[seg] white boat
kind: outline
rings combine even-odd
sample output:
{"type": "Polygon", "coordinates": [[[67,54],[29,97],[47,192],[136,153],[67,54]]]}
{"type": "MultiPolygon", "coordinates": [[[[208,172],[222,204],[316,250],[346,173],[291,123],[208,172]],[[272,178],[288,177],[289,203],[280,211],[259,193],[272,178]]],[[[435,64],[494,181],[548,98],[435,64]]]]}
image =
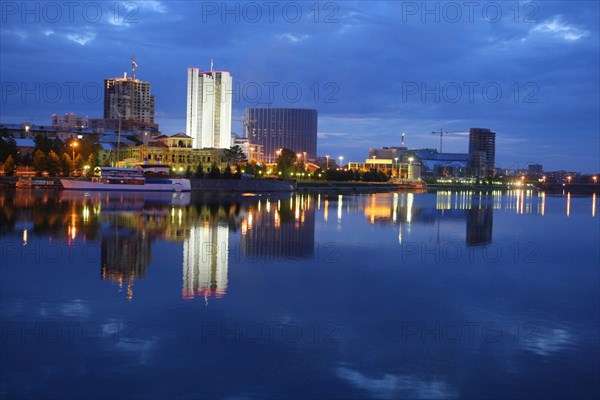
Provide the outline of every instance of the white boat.
{"type": "Polygon", "coordinates": [[[189,179],[179,178],[173,178],[169,176],[169,167],[161,164],[153,165],[146,164],[142,165],[138,165],[133,168],[103,167],[95,167],[92,179],[70,179],[64,178],[60,180],[64,189],[71,190],[127,191],[150,191],[173,192],[187,192],[191,191],[191,184],[189,179]]]}

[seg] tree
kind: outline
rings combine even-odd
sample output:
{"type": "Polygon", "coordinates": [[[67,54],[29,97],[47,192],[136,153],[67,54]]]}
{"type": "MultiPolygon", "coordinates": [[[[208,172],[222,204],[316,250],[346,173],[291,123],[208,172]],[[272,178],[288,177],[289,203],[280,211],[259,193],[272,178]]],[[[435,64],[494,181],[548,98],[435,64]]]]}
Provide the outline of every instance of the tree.
{"type": "Polygon", "coordinates": [[[246,156],[243,151],[239,145],[235,145],[230,147],[231,148],[224,151],[225,155],[229,161],[236,165],[236,164],[246,162],[246,156]]]}
{"type": "Polygon", "coordinates": [[[91,171],[93,171],[97,165],[98,165],[96,156],[94,153],[90,153],[87,159],[86,165],[88,165],[89,166],[91,171]]]}
{"type": "Polygon", "coordinates": [[[195,177],[200,179],[204,178],[204,171],[202,163],[199,163],[196,169],[195,176],[195,177]]]}
{"type": "Polygon", "coordinates": [[[46,170],[46,156],[43,152],[43,151],[39,149],[35,151],[33,162],[33,167],[37,174],[40,175],[46,170]]]}
{"type": "Polygon", "coordinates": [[[82,168],[83,164],[83,158],[81,153],[77,153],[79,154],[76,154],[75,161],[74,159],[75,168],[80,169],[82,168]]]}
{"type": "Polygon", "coordinates": [[[57,155],[63,153],[65,150],[65,144],[61,139],[57,137],[51,143],[51,151],[54,151],[57,155]]]}
{"type": "Polygon", "coordinates": [[[56,176],[59,171],[60,171],[61,167],[61,161],[59,157],[55,152],[51,150],[48,155],[46,159],[46,169],[50,175],[51,176],[56,176]]]}
{"type": "Polygon", "coordinates": [[[211,168],[209,172],[209,178],[214,179],[218,179],[221,177],[221,173],[219,168],[215,161],[213,162],[211,166],[211,168]]]}
{"type": "Polygon", "coordinates": [[[225,169],[225,170],[222,175],[222,178],[226,179],[230,179],[233,177],[232,172],[231,166],[228,163],[225,169]]]}
{"type": "Polygon", "coordinates": [[[297,160],[296,153],[289,149],[283,148],[279,153],[277,160],[277,167],[278,171],[283,173],[282,174],[285,176],[292,172],[293,167],[297,160]]]}
{"type": "Polygon", "coordinates": [[[35,145],[35,149],[36,151],[40,151],[45,155],[46,155],[51,151],[53,146],[53,142],[47,137],[43,135],[39,134],[34,138],[35,145]]]}
{"type": "Polygon", "coordinates": [[[191,166],[188,165],[185,172],[184,176],[186,179],[190,179],[192,176],[191,166]]]}
{"type": "Polygon", "coordinates": [[[61,158],[61,171],[64,177],[65,176],[69,176],[71,173],[72,164],[72,160],[68,153],[63,153],[63,154],[61,158]]]}
{"type": "Polygon", "coordinates": [[[4,162],[4,172],[6,176],[13,176],[15,171],[15,163],[14,159],[12,155],[8,155],[4,162]]]}
{"type": "Polygon", "coordinates": [[[10,134],[2,133],[0,136],[0,160],[5,160],[12,155],[13,161],[17,159],[18,153],[16,142],[14,136],[10,134]]]}

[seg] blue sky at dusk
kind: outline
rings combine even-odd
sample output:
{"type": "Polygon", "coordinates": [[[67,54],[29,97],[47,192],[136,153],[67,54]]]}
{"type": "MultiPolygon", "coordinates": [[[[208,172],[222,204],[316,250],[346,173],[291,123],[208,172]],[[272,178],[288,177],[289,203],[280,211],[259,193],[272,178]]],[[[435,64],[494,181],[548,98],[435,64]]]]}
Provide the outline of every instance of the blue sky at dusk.
{"type": "MultiPolygon", "coordinates": [[[[138,62],[137,78],[151,82],[156,101],[156,118],[163,133],[172,134],[185,130],[187,67],[209,69],[212,58],[215,69],[231,71],[234,81],[233,116],[241,121],[246,107],[257,106],[315,108],[319,111],[318,154],[358,161],[367,157],[369,147],[399,146],[401,131],[406,131],[406,145],[412,148],[439,148],[439,138],[430,133],[434,130],[465,132],[471,127],[487,127],[497,132],[497,166],[512,168],[532,162],[543,163],[545,170],[567,169],[588,172],[600,171],[600,102],[599,3],[594,1],[478,2],[203,2],[7,2],[1,2],[0,70],[2,89],[0,122],[50,124],[51,114],[73,113],[102,118],[103,98],[101,91],[103,79],[129,73],[131,54],[138,62]]],[[[444,152],[467,152],[468,136],[461,132],[444,137],[444,152]]],[[[233,132],[243,133],[241,122],[233,121],[233,132]]]]}

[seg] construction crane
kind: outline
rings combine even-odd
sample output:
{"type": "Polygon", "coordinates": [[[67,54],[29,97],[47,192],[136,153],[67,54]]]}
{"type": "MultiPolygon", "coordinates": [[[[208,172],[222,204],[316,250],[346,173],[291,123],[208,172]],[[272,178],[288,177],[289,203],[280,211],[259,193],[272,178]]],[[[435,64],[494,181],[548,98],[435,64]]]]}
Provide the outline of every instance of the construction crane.
{"type": "Polygon", "coordinates": [[[443,131],[443,129],[440,129],[440,131],[432,131],[432,134],[441,136],[440,137],[440,148],[439,152],[442,153],[443,147],[443,137],[444,135],[460,133],[467,133],[469,132],[461,131],[443,131]]]}
{"type": "Polygon", "coordinates": [[[244,132],[246,137],[248,137],[248,127],[250,123],[258,122],[256,120],[240,119],[233,119],[234,120],[232,121],[241,122],[244,128],[244,132]]]}

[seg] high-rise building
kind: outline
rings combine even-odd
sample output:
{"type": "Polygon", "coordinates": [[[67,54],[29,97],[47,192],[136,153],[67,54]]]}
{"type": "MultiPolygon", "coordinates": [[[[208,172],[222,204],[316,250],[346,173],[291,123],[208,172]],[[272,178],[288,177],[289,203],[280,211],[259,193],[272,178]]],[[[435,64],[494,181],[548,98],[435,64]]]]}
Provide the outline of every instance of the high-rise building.
{"type": "Polygon", "coordinates": [[[151,86],[150,82],[144,82],[134,78],[127,78],[125,73],[123,78],[113,78],[105,79],[104,94],[104,118],[116,120],[132,120],[150,123],[154,124],[155,112],[155,98],[150,93],[151,86]]]}
{"type": "Polygon", "coordinates": [[[196,68],[188,68],[186,127],[187,134],[194,138],[194,148],[231,148],[232,83],[232,77],[228,71],[209,71],[203,72],[196,68]]]}
{"type": "Polygon", "coordinates": [[[528,174],[533,175],[539,175],[543,174],[543,166],[540,164],[529,164],[528,167],[528,174]]]}
{"type": "Polygon", "coordinates": [[[493,177],[495,174],[495,141],[496,133],[484,128],[471,128],[469,132],[469,155],[467,169],[468,167],[469,175],[481,177],[493,177]]]}
{"type": "Polygon", "coordinates": [[[277,158],[276,152],[282,148],[287,148],[302,155],[302,161],[316,160],[317,154],[317,134],[318,114],[316,109],[270,108],[248,108],[246,111],[247,129],[246,133],[250,143],[264,146],[265,161],[274,162],[277,158]]]}

